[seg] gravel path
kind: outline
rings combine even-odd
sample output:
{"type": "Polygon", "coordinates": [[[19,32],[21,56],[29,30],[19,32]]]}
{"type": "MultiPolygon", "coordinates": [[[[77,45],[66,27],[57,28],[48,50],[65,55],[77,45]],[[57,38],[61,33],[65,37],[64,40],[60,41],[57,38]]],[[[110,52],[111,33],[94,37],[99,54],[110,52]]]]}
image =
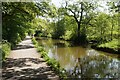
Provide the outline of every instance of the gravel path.
{"type": "Polygon", "coordinates": [[[34,48],[34,45],[33,45],[29,36],[27,36],[25,40],[18,44],[16,48],[14,48],[14,51],[13,49],[8,57],[5,62],[3,62],[2,72],[2,76],[3,80],[59,80],[59,77],[51,70],[50,66],[47,65],[43,58],[40,58],[39,52],[38,54],[36,48],[34,48]]]}

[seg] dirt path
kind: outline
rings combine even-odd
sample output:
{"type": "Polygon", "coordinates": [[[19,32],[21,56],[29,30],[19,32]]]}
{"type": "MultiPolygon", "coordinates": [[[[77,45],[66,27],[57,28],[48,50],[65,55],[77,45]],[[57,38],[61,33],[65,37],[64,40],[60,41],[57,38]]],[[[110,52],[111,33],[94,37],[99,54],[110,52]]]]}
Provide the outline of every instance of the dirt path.
{"type": "Polygon", "coordinates": [[[29,36],[27,36],[26,39],[19,44],[17,46],[14,50],[12,50],[10,54],[6,60],[3,64],[2,72],[2,76],[3,80],[59,80],[59,78],[51,69],[46,63],[43,59],[44,58],[40,58],[39,52],[38,54],[36,50],[34,47],[34,45],[33,45],[29,36]]]}

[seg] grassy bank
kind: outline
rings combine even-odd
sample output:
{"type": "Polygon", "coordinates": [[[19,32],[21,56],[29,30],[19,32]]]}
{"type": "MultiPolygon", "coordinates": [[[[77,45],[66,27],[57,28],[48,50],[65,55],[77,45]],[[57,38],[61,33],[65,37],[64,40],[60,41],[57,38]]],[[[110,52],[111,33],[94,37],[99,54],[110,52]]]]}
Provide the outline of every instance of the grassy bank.
{"type": "Polygon", "coordinates": [[[119,43],[117,39],[115,39],[109,42],[104,43],[99,45],[94,45],[94,43],[91,47],[94,49],[106,52],[115,54],[119,54],[120,52],[120,47],[119,43]]]}
{"type": "Polygon", "coordinates": [[[60,66],[59,62],[52,58],[49,58],[48,54],[47,56],[47,53],[43,47],[38,45],[38,42],[34,39],[36,38],[32,38],[32,41],[35,46],[36,47],[38,52],[40,53],[42,58],[44,58],[44,59],[51,68],[52,70],[56,72],[56,74],[58,74],[60,78],[60,79],[65,80],[67,79],[67,74],[66,70],[61,67],[60,66]]]}
{"type": "Polygon", "coordinates": [[[115,39],[111,41],[100,45],[97,47],[104,47],[112,49],[116,51],[118,51],[118,49],[120,46],[118,43],[118,41],[119,40],[115,39]]]}

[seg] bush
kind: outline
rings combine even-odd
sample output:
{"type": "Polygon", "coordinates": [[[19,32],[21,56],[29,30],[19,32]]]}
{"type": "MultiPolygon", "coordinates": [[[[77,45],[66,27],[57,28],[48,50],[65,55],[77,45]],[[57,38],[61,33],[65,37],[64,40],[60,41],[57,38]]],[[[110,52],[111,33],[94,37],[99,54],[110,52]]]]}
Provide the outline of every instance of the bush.
{"type": "Polygon", "coordinates": [[[66,31],[64,36],[61,36],[66,40],[70,40],[71,39],[72,31],[66,31]]]}
{"type": "Polygon", "coordinates": [[[1,53],[2,56],[2,60],[5,60],[6,56],[7,57],[11,50],[11,44],[5,41],[2,41],[2,48],[0,48],[1,50],[2,55],[1,53]]]}
{"type": "Polygon", "coordinates": [[[32,41],[36,48],[38,46],[38,42],[34,39],[36,38],[32,38],[32,41]]]}
{"type": "Polygon", "coordinates": [[[44,49],[40,46],[38,46],[37,51],[40,52],[44,51],[44,49]]]}

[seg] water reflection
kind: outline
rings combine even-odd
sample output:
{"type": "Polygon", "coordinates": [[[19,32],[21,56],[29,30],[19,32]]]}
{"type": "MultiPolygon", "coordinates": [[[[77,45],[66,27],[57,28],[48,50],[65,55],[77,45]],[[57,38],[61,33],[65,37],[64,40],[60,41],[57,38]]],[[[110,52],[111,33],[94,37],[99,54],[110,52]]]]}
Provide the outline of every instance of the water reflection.
{"type": "Polygon", "coordinates": [[[96,55],[98,56],[87,56],[82,58],[78,58],[78,59],[74,68],[70,70],[69,69],[69,73],[75,77],[86,78],[118,78],[120,74],[119,69],[119,61],[116,59],[109,58],[106,56],[100,55],[96,55]]]}
{"type": "Polygon", "coordinates": [[[55,40],[50,39],[46,40],[41,40],[40,39],[39,44],[44,46],[44,47],[48,52],[48,56],[52,58],[54,58],[59,61],[60,65],[64,68],[71,74],[69,75],[73,77],[86,78],[118,78],[118,75],[120,75],[119,70],[119,60],[113,58],[108,56],[106,56],[104,55],[108,53],[105,53],[99,52],[93,49],[88,48],[84,48],[80,46],[70,47],[72,45],[68,42],[60,40],[55,40]]]}

